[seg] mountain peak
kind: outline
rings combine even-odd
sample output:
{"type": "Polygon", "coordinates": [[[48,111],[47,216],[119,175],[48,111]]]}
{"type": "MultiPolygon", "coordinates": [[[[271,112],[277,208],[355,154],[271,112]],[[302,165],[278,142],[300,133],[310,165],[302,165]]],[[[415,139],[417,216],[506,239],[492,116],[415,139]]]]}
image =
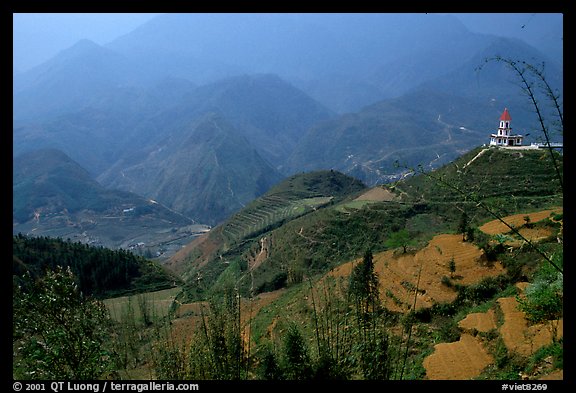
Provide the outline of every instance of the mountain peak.
{"type": "Polygon", "coordinates": [[[81,39],[70,47],[61,51],[56,57],[64,56],[66,58],[70,58],[84,55],[92,53],[96,51],[103,51],[107,49],[99,45],[91,40],[87,39],[81,39]]]}

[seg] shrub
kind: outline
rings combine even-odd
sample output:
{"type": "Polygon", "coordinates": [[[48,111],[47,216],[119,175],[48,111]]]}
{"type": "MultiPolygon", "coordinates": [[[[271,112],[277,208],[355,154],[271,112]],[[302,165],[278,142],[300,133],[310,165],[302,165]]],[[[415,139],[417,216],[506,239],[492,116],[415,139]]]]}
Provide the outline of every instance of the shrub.
{"type": "Polygon", "coordinates": [[[15,340],[15,374],[22,372],[18,377],[24,379],[96,379],[111,368],[113,360],[105,345],[110,337],[110,322],[107,311],[103,303],[84,296],[78,287],[70,268],[64,269],[58,266],[55,271],[48,271],[45,276],[36,281],[27,273],[13,289],[13,332],[15,340]]]}
{"type": "Polygon", "coordinates": [[[312,375],[312,371],[311,362],[306,343],[301,333],[295,324],[291,324],[289,327],[284,339],[283,354],[283,372],[287,380],[304,380],[311,379],[312,375]]]}

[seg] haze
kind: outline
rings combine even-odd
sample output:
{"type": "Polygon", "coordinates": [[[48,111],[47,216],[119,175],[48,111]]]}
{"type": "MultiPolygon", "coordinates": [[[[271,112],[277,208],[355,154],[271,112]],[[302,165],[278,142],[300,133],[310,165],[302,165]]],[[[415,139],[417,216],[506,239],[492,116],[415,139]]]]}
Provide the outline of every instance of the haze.
{"type": "MultiPolygon", "coordinates": [[[[371,185],[389,182],[403,176],[394,162],[437,167],[486,142],[504,108],[509,108],[516,130],[527,135],[526,143],[537,141],[533,109],[502,65],[491,63],[479,70],[489,57],[502,56],[545,65],[550,86],[562,90],[562,14],[290,13],[171,13],[167,14],[14,14],[14,65],[29,70],[13,74],[13,155],[33,154],[20,162],[33,162],[34,155],[47,162],[74,160],[78,165],[64,192],[62,203],[33,203],[25,195],[44,198],[46,190],[23,192],[15,215],[21,221],[33,220],[36,210],[60,212],[70,199],[69,192],[86,189],[86,175],[94,182],[93,206],[107,206],[108,197],[98,198],[100,187],[134,193],[146,200],[154,200],[194,222],[215,226],[285,177],[298,173],[332,169],[371,185]]],[[[86,208],[76,204],[65,209],[86,208]]]]}
{"type": "Polygon", "coordinates": [[[47,60],[55,55],[60,51],[71,46],[81,39],[89,39],[101,45],[129,32],[158,14],[149,13],[19,13],[13,13],[13,63],[14,71],[23,72],[47,60]]]}
{"type": "MultiPolygon", "coordinates": [[[[103,45],[131,31],[159,14],[155,13],[14,13],[13,18],[13,62],[14,72],[22,72],[40,64],[82,39],[88,39],[103,45]]],[[[458,13],[454,14],[471,32],[507,36],[521,39],[539,49],[548,56],[562,60],[563,14],[525,13],[458,13]]]]}

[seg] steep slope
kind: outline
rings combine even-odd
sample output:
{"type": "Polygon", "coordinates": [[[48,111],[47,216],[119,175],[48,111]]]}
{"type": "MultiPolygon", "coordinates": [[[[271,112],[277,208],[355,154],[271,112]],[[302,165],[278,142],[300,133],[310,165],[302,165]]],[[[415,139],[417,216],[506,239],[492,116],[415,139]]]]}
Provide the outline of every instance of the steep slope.
{"type": "MultiPolygon", "coordinates": [[[[146,160],[160,150],[172,159],[162,164],[169,174],[168,164],[183,166],[175,157],[189,162],[183,165],[191,173],[207,170],[205,176],[219,175],[218,168],[208,168],[212,164],[205,162],[203,168],[190,166],[199,161],[188,161],[186,149],[193,149],[194,139],[188,139],[189,126],[208,113],[220,113],[234,128],[234,138],[240,139],[238,146],[242,151],[237,152],[229,145],[227,155],[239,165],[229,174],[233,182],[255,188],[221,212],[217,210],[212,211],[209,204],[204,205],[205,210],[197,216],[198,205],[194,214],[197,219],[203,218],[204,222],[215,223],[263,192],[281,177],[272,175],[261,185],[255,185],[250,178],[252,168],[242,168],[242,160],[254,154],[241,149],[250,149],[275,169],[271,170],[267,164],[261,163],[272,173],[281,168],[294,146],[312,124],[330,118],[333,114],[301,91],[274,75],[255,75],[231,78],[215,83],[198,87],[188,81],[171,78],[163,80],[148,88],[117,87],[92,97],[83,110],[55,117],[48,121],[13,127],[13,151],[15,155],[36,149],[47,147],[60,149],[82,165],[105,186],[134,192],[163,200],[175,211],[185,207],[186,190],[179,188],[177,197],[175,188],[167,187],[160,190],[162,184],[168,181],[178,182],[177,178],[156,183],[154,177],[138,176],[126,177],[131,168],[147,166],[146,160]],[[135,185],[136,177],[141,184],[135,185]],[[233,176],[249,176],[243,178],[233,176]]],[[[205,199],[217,199],[220,194],[215,194],[205,199]]],[[[208,196],[210,189],[201,191],[208,196]]],[[[215,177],[209,182],[219,182],[215,177]]]]}
{"type": "Polygon", "coordinates": [[[335,116],[332,112],[300,90],[274,74],[254,74],[227,78],[198,88],[184,98],[167,115],[176,118],[191,118],[207,112],[215,112],[220,113],[236,126],[238,132],[268,161],[276,168],[281,168],[297,142],[304,136],[310,126],[335,116]]]}
{"type": "MultiPolygon", "coordinates": [[[[460,189],[463,193],[458,193],[452,188],[444,186],[438,188],[438,181],[425,176],[414,176],[396,184],[395,188],[405,201],[449,202],[455,202],[461,199],[465,193],[470,193],[481,199],[501,199],[503,204],[502,208],[509,209],[515,204],[521,203],[522,199],[546,199],[563,193],[556,175],[550,157],[550,153],[544,149],[526,150],[503,149],[486,147],[478,147],[463,155],[452,162],[442,167],[441,171],[433,173],[434,178],[441,179],[444,183],[460,189]]],[[[555,152],[561,174],[563,171],[563,156],[555,152]]]]}
{"type": "Polygon", "coordinates": [[[33,122],[21,123],[15,122],[13,130],[13,154],[17,155],[40,148],[55,148],[64,152],[85,168],[94,176],[98,175],[123,156],[157,142],[164,137],[159,132],[166,119],[155,120],[160,114],[182,100],[182,97],[194,90],[196,86],[185,80],[169,78],[162,80],[148,88],[121,86],[112,87],[91,96],[87,94],[82,108],[44,120],[37,119],[33,122]]]}
{"type": "MultiPolygon", "coordinates": [[[[534,109],[528,96],[523,92],[519,77],[504,62],[485,61],[499,56],[514,61],[523,69],[523,61],[541,69],[553,91],[561,97],[563,93],[563,70],[556,63],[534,48],[517,39],[493,37],[489,44],[478,51],[465,62],[451,72],[428,80],[421,85],[423,89],[458,95],[477,100],[482,104],[489,103],[496,107],[507,107],[514,110],[514,125],[516,129],[531,134],[525,141],[529,143],[534,140],[541,141],[542,137],[534,109]]],[[[538,82],[534,82],[533,88],[539,102],[544,118],[548,120],[555,118],[549,99],[542,94],[538,82]]],[[[533,79],[530,73],[525,73],[529,82],[533,79]]],[[[554,135],[560,139],[563,135],[554,135]]]]}
{"type": "Polygon", "coordinates": [[[268,188],[281,179],[280,175],[273,169],[224,117],[217,114],[207,114],[199,119],[183,125],[179,131],[165,138],[163,144],[150,151],[137,162],[117,168],[118,177],[107,182],[107,187],[125,189],[156,200],[192,218],[197,222],[213,225],[221,221],[253,199],[265,192],[268,188]]]}
{"type": "Polygon", "coordinates": [[[428,78],[440,75],[449,67],[455,67],[465,61],[483,38],[481,35],[470,33],[458,19],[448,15],[367,13],[345,14],[224,14],[168,14],[159,16],[132,32],[106,45],[111,49],[135,58],[153,74],[165,69],[173,75],[188,78],[198,83],[210,82],[223,77],[245,73],[275,73],[290,81],[333,110],[343,113],[358,109],[375,101],[398,95],[428,78]],[[396,57],[419,63],[403,78],[399,78],[394,65],[396,57]],[[394,80],[402,80],[400,85],[392,86],[394,80]],[[430,63],[430,56],[439,61],[430,63]]]}
{"type": "Polygon", "coordinates": [[[15,219],[19,221],[27,221],[33,218],[35,211],[42,210],[46,214],[61,211],[65,209],[71,212],[87,209],[103,211],[115,205],[119,206],[123,202],[135,202],[137,196],[105,190],[93,180],[85,170],[63,153],[54,149],[44,149],[19,156],[14,159],[13,176],[13,189],[14,201],[13,214],[15,219]],[[127,198],[122,201],[121,197],[127,198]],[[130,201],[128,197],[134,198],[130,201]]]}
{"type": "MultiPolygon", "coordinates": [[[[526,135],[525,143],[543,139],[530,100],[518,85],[517,75],[504,64],[493,61],[487,63],[486,59],[499,56],[527,62],[536,66],[546,59],[541,53],[518,40],[492,37],[483,41],[483,45],[475,51],[468,50],[467,55],[462,64],[446,68],[444,75],[419,79],[424,82],[410,89],[400,97],[382,101],[364,108],[357,113],[349,114],[313,127],[295,149],[287,164],[289,168],[297,168],[302,164],[305,170],[335,169],[359,178],[370,185],[399,177],[403,171],[395,167],[395,163],[414,167],[418,165],[435,168],[452,160],[477,145],[488,142],[488,136],[497,125],[499,113],[505,106],[514,111],[514,127],[520,133],[526,135]]],[[[545,73],[553,90],[562,96],[562,72],[552,64],[548,64],[545,73]]],[[[540,107],[547,122],[555,118],[548,107],[541,103],[540,107]]],[[[414,60],[409,68],[416,68],[423,63],[414,60]]],[[[547,99],[536,90],[537,98],[547,99]]],[[[553,134],[561,140],[562,135],[553,134]]]]}
{"type": "MultiPolygon", "coordinates": [[[[224,256],[228,259],[234,260],[249,248],[256,243],[261,254],[265,254],[267,234],[276,228],[281,227],[299,217],[305,217],[339,202],[364,190],[365,186],[357,180],[334,171],[320,171],[291,176],[276,185],[263,195],[253,201],[230,218],[202,237],[197,239],[172,258],[166,265],[186,277],[194,277],[197,273],[205,275],[206,282],[216,279],[217,275],[213,270],[220,270],[225,266],[218,262],[224,256]]],[[[251,268],[255,268],[254,264],[256,261],[252,255],[253,262],[251,268]]]]}
{"type": "MultiPolygon", "coordinates": [[[[199,274],[204,278],[203,292],[222,275],[238,279],[241,290],[251,293],[265,292],[298,282],[303,277],[325,272],[358,257],[368,248],[376,252],[389,250],[387,241],[393,233],[405,229],[409,234],[408,248],[423,248],[435,234],[455,232],[465,211],[472,225],[494,217],[476,203],[478,199],[504,215],[520,209],[524,211],[562,205],[562,189],[557,186],[547,153],[541,150],[511,150],[486,147],[485,153],[477,154],[484,148],[480,147],[433,171],[434,176],[461,189],[462,194],[424,175],[408,177],[387,188],[386,198],[357,198],[361,191],[349,189],[348,198],[340,202],[335,201],[305,215],[283,215],[279,213],[299,206],[279,197],[283,194],[272,192],[255,201],[221,225],[185,248],[171,260],[169,265],[188,279],[190,297],[195,297],[202,293],[192,279],[199,274]],[[474,202],[468,199],[468,194],[476,196],[474,202]]],[[[297,175],[294,180],[307,175],[297,175]]]]}

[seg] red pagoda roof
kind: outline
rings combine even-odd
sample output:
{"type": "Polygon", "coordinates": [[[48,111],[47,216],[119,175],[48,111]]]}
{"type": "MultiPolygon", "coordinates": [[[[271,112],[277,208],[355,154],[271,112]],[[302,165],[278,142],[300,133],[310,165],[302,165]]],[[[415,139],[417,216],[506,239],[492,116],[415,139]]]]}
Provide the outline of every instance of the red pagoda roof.
{"type": "Polygon", "coordinates": [[[503,113],[502,114],[500,118],[501,121],[510,121],[512,120],[507,108],[505,108],[503,113]]]}

